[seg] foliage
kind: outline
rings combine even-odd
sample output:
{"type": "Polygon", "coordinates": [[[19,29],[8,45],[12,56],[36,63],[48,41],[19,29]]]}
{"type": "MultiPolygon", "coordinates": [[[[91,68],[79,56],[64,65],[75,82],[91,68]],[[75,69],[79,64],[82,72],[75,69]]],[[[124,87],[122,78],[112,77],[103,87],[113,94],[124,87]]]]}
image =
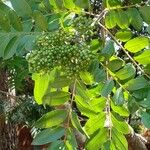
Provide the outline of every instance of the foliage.
{"type": "MultiPolygon", "coordinates": [[[[43,129],[34,139],[33,144],[39,145],[51,143],[47,149],[67,149],[69,150],[78,149],[79,145],[78,137],[74,135],[78,132],[85,137],[85,149],[90,150],[109,149],[113,150],[128,149],[127,141],[125,135],[131,133],[130,126],[126,121],[138,112],[145,127],[150,128],[149,124],[150,116],[149,106],[150,94],[150,61],[149,57],[150,53],[150,41],[149,37],[150,17],[150,5],[148,1],[134,0],[125,1],[117,0],[109,0],[97,1],[100,5],[100,12],[95,10],[95,4],[88,0],[40,0],[36,1],[32,0],[10,0],[13,9],[9,7],[0,0],[0,43],[0,56],[3,62],[8,62],[17,57],[21,57],[20,63],[28,63],[25,59],[26,53],[33,79],[35,83],[34,90],[34,96],[36,103],[50,106],[54,109],[43,115],[35,124],[35,126],[43,129]]],[[[14,72],[19,72],[15,67],[14,72]]]]}

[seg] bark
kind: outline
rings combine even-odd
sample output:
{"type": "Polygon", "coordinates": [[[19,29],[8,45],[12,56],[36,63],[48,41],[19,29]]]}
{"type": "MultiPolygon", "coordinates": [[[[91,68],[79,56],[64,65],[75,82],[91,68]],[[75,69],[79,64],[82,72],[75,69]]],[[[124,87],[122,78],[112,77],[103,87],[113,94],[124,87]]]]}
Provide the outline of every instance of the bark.
{"type": "Polygon", "coordinates": [[[131,150],[148,150],[146,146],[147,140],[145,138],[138,134],[134,133],[135,134],[131,134],[126,137],[128,142],[128,149],[131,150]]]}
{"type": "MultiPolygon", "coordinates": [[[[1,111],[0,114],[0,150],[17,150],[17,138],[15,125],[12,124],[7,121],[6,122],[6,118],[5,111],[1,111]]],[[[0,72],[0,100],[2,105],[0,106],[3,107],[4,107],[3,103],[7,103],[11,105],[11,100],[7,94],[7,93],[9,90],[7,83],[7,74],[5,70],[3,69],[1,69],[0,72]]]]}

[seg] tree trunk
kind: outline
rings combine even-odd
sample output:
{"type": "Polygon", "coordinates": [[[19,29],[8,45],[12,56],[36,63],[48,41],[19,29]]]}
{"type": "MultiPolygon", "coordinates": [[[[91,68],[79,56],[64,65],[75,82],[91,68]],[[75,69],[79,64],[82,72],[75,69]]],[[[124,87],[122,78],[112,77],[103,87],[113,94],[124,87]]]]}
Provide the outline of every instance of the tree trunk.
{"type": "Polygon", "coordinates": [[[2,105],[7,103],[11,105],[11,100],[7,93],[8,93],[9,89],[7,83],[7,74],[5,70],[3,69],[1,70],[0,71],[0,97],[1,109],[2,107],[0,114],[0,150],[18,150],[17,147],[17,138],[16,129],[15,125],[12,124],[7,121],[6,122],[5,110],[4,105],[2,105]]]}

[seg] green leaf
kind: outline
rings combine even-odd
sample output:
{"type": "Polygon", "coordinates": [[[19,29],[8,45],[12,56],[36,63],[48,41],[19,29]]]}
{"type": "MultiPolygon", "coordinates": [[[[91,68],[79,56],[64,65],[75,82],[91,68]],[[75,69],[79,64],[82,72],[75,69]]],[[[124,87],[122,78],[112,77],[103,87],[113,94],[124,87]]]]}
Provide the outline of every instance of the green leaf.
{"type": "Polygon", "coordinates": [[[121,30],[119,31],[115,34],[116,38],[123,42],[125,42],[131,39],[133,34],[132,33],[130,30],[121,30]]]}
{"type": "Polygon", "coordinates": [[[63,0],[63,4],[65,7],[66,8],[72,10],[76,9],[75,8],[75,5],[73,1],[74,0],[63,0]]]}
{"type": "Polygon", "coordinates": [[[112,121],[114,128],[118,130],[120,132],[124,134],[129,134],[130,132],[128,124],[125,122],[120,121],[116,119],[113,115],[111,115],[112,121]]]}
{"type": "Polygon", "coordinates": [[[111,100],[111,107],[113,111],[117,113],[121,116],[123,116],[128,117],[129,115],[129,113],[127,109],[123,106],[119,106],[115,105],[111,100]]]}
{"type": "Polygon", "coordinates": [[[34,97],[36,101],[38,104],[42,104],[43,101],[42,100],[43,97],[47,91],[49,87],[49,84],[52,79],[52,78],[50,74],[43,74],[35,73],[32,75],[32,79],[35,81],[34,90],[34,97]]]}
{"type": "Polygon", "coordinates": [[[114,94],[113,99],[114,103],[117,105],[122,105],[124,102],[125,101],[123,92],[121,87],[119,88],[118,88],[114,94]]]}
{"type": "Polygon", "coordinates": [[[92,39],[90,43],[90,49],[95,52],[96,51],[97,52],[100,48],[101,50],[101,48],[103,45],[103,41],[99,39],[92,39]]]}
{"type": "Polygon", "coordinates": [[[122,67],[124,62],[122,62],[124,61],[118,58],[116,58],[110,61],[109,62],[107,66],[108,67],[110,71],[114,72],[118,70],[122,67]]]}
{"type": "Polygon", "coordinates": [[[9,42],[5,49],[4,54],[4,59],[8,59],[12,57],[16,52],[16,50],[20,40],[20,37],[14,36],[9,42]]]}
{"type": "Polygon", "coordinates": [[[62,149],[65,147],[64,142],[59,140],[57,141],[56,141],[50,144],[50,146],[46,149],[49,150],[57,150],[61,148],[62,149]]]}
{"type": "Polygon", "coordinates": [[[48,128],[58,125],[64,121],[66,119],[67,115],[67,111],[63,110],[54,110],[50,112],[49,112],[44,115],[37,121],[36,122],[34,125],[39,128],[48,128]]]}
{"type": "Polygon", "coordinates": [[[46,19],[43,14],[39,11],[38,12],[37,10],[33,12],[33,16],[34,16],[35,23],[39,29],[43,31],[47,31],[48,29],[48,24],[46,19]]]}
{"type": "Polygon", "coordinates": [[[137,37],[133,39],[132,39],[125,44],[125,48],[130,52],[135,53],[142,50],[144,48],[148,46],[149,46],[149,39],[146,37],[141,36],[137,37]]]}
{"type": "Polygon", "coordinates": [[[93,82],[93,77],[92,76],[89,72],[85,71],[84,72],[80,72],[80,77],[85,84],[89,85],[93,84],[94,80],[93,82]]]}
{"type": "Polygon", "coordinates": [[[31,7],[29,5],[26,0],[18,0],[20,1],[16,0],[10,0],[11,3],[13,8],[14,8],[18,15],[22,17],[31,17],[32,13],[31,7]]]}
{"type": "Polygon", "coordinates": [[[150,6],[142,6],[144,7],[140,7],[139,10],[142,16],[144,21],[149,24],[150,24],[150,6]]]}
{"type": "Polygon", "coordinates": [[[138,77],[136,78],[131,80],[124,85],[124,86],[127,90],[132,91],[138,90],[146,87],[149,85],[148,81],[143,77],[138,77]]]}
{"type": "Polygon", "coordinates": [[[90,139],[90,142],[89,140],[86,146],[86,149],[89,150],[99,150],[103,144],[104,143],[107,141],[108,137],[107,133],[108,135],[108,131],[107,128],[102,128],[94,137],[90,139]]]}
{"type": "Polygon", "coordinates": [[[134,100],[136,99],[132,97],[129,97],[127,105],[128,105],[128,107],[130,114],[134,114],[139,108],[139,107],[138,103],[134,100]]]}
{"type": "Polygon", "coordinates": [[[80,82],[78,80],[76,83],[76,89],[75,87],[76,94],[80,96],[84,99],[86,100],[84,101],[89,101],[90,99],[88,95],[88,93],[85,86],[80,82]]]}
{"type": "Polygon", "coordinates": [[[144,67],[144,69],[145,73],[150,74],[150,64],[148,64],[148,65],[144,67]]]}
{"type": "Polygon", "coordinates": [[[147,28],[147,31],[150,35],[150,24],[147,28]]]}
{"type": "Polygon", "coordinates": [[[139,12],[136,8],[129,8],[127,11],[128,17],[129,17],[131,21],[131,25],[138,31],[141,31],[142,29],[143,24],[143,20],[139,12]]]}
{"type": "Polygon", "coordinates": [[[103,97],[108,97],[108,96],[111,92],[114,87],[114,81],[112,80],[107,80],[105,84],[102,89],[101,94],[103,97]]]}
{"type": "Polygon", "coordinates": [[[69,92],[59,91],[54,91],[56,92],[52,92],[45,94],[47,95],[44,95],[43,99],[43,103],[46,104],[47,104],[51,106],[55,106],[64,104],[66,102],[70,99],[70,93],[69,92]]]}
{"type": "Polygon", "coordinates": [[[52,87],[55,88],[60,88],[65,87],[70,85],[71,81],[68,77],[67,79],[66,76],[58,76],[60,77],[56,78],[55,79],[51,84],[52,87]]]}
{"type": "Polygon", "coordinates": [[[146,88],[144,88],[134,91],[133,92],[133,96],[138,99],[142,100],[146,98],[148,93],[150,89],[150,87],[146,88]]]}
{"type": "MultiPolygon", "coordinates": [[[[36,136],[32,143],[32,145],[42,145],[47,144],[51,142],[53,142],[61,138],[65,133],[65,129],[62,127],[58,127],[56,128],[49,128],[42,131],[38,134],[36,136]]],[[[58,143],[57,141],[57,144],[60,144],[60,142],[58,143]]]]}
{"type": "Polygon", "coordinates": [[[90,4],[89,0],[75,0],[76,7],[77,6],[81,8],[88,9],[90,5],[90,4]]]}
{"type": "Polygon", "coordinates": [[[93,116],[93,115],[97,114],[97,112],[87,101],[86,103],[86,99],[81,98],[83,97],[77,96],[76,95],[75,99],[77,107],[81,113],[82,114],[89,117],[89,116],[93,116]]]}
{"type": "Polygon", "coordinates": [[[146,65],[150,64],[150,49],[148,50],[146,50],[141,54],[133,58],[137,61],[137,62],[141,64],[146,65]]]}
{"type": "Polygon", "coordinates": [[[77,115],[75,112],[72,112],[71,118],[71,122],[75,129],[76,129],[81,133],[84,135],[85,134],[86,134],[81,125],[77,115]]]}
{"type": "Polygon", "coordinates": [[[9,32],[11,29],[9,17],[2,11],[0,9],[0,19],[1,17],[0,21],[0,25],[3,30],[9,32]]]}
{"type": "Polygon", "coordinates": [[[116,22],[117,15],[115,11],[113,10],[112,10],[108,12],[105,17],[105,24],[108,29],[114,28],[115,27],[117,23],[116,22]]]}
{"type": "Polygon", "coordinates": [[[114,128],[113,127],[112,134],[112,139],[110,147],[111,150],[128,150],[128,144],[126,139],[124,135],[120,132],[119,132],[114,128]],[[112,147],[113,144],[113,149],[112,147]]]}
{"type": "Polygon", "coordinates": [[[8,34],[3,34],[1,35],[0,33],[0,44],[1,42],[0,47],[0,57],[4,57],[4,52],[6,48],[6,47],[8,44],[10,40],[10,36],[6,35],[8,34]]]}
{"type": "Polygon", "coordinates": [[[129,27],[130,22],[127,14],[126,11],[125,11],[120,10],[116,12],[117,14],[116,20],[117,24],[121,29],[125,29],[129,27]]]}
{"type": "Polygon", "coordinates": [[[77,143],[75,135],[73,130],[69,128],[68,130],[67,128],[67,134],[66,132],[67,136],[67,138],[69,145],[70,143],[71,149],[72,150],[72,149],[76,150],[78,146],[77,143]]]}
{"type": "Polygon", "coordinates": [[[111,40],[109,40],[106,44],[104,48],[102,49],[101,53],[104,57],[109,58],[113,55],[115,51],[114,42],[111,40]]]}
{"type": "Polygon", "coordinates": [[[150,129],[150,114],[146,112],[143,112],[141,118],[142,116],[142,120],[141,120],[143,123],[145,127],[150,129]]]}
{"type": "Polygon", "coordinates": [[[23,26],[20,19],[17,15],[15,11],[13,10],[9,12],[9,14],[10,22],[14,29],[18,31],[22,31],[23,30],[23,26]]]}
{"type": "Polygon", "coordinates": [[[0,1],[0,10],[2,10],[2,12],[6,14],[7,15],[8,15],[10,10],[12,9],[4,3],[5,2],[0,1]]]}
{"type": "Polygon", "coordinates": [[[108,8],[115,7],[119,7],[121,5],[121,1],[119,0],[104,0],[106,1],[106,5],[108,8]]]}
{"type": "Polygon", "coordinates": [[[104,127],[104,123],[106,119],[106,114],[103,112],[102,112],[97,115],[95,115],[89,118],[85,125],[85,129],[88,134],[88,135],[92,135],[93,133],[99,129],[103,128],[104,127]]]}
{"type": "Polygon", "coordinates": [[[136,70],[132,64],[125,64],[127,65],[123,67],[125,68],[120,69],[117,73],[116,71],[116,78],[117,76],[120,80],[124,80],[129,78],[134,77],[134,76],[136,72],[136,70]]]}

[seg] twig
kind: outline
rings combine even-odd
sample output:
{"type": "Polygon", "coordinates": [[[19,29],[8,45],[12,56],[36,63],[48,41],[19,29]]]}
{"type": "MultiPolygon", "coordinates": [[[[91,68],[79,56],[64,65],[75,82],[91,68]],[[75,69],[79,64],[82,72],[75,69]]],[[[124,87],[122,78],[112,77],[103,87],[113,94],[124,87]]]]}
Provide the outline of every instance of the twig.
{"type": "Polygon", "coordinates": [[[67,129],[69,128],[71,115],[72,111],[72,107],[75,94],[76,82],[78,80],[75,79],[73,86],[72,94],[70,104],[70,106],[68,114],[66,128],[66,132],[64,138],[64,142],[66,142],[67,136],[67,129]]]}
{"type": "Polygon", "coordinates": [[[114,5],[114,7],[106,8],[107,11],[111,10],[122,9],[136,7],[140,7],[144,5],[145,3],[146,5],[146,2],[142,2],[144,3],[130,5],[126,6],[119,6],[115,7],[114,5]]]}
{"type": "Polygon", "coordinates": [[[123,51],[133,63],[136,67],[137,65],[137,67],[146,77],[150,79],[150,76],[144,72],[144,71],[138,64],[137,62],[136,64],[136,62],[130,55],[126,50],[117,40],[109,30],[103,25],[99,22],[99,24],[102,28],[106,30],[107,32],[115,42],[123,51]]]}

